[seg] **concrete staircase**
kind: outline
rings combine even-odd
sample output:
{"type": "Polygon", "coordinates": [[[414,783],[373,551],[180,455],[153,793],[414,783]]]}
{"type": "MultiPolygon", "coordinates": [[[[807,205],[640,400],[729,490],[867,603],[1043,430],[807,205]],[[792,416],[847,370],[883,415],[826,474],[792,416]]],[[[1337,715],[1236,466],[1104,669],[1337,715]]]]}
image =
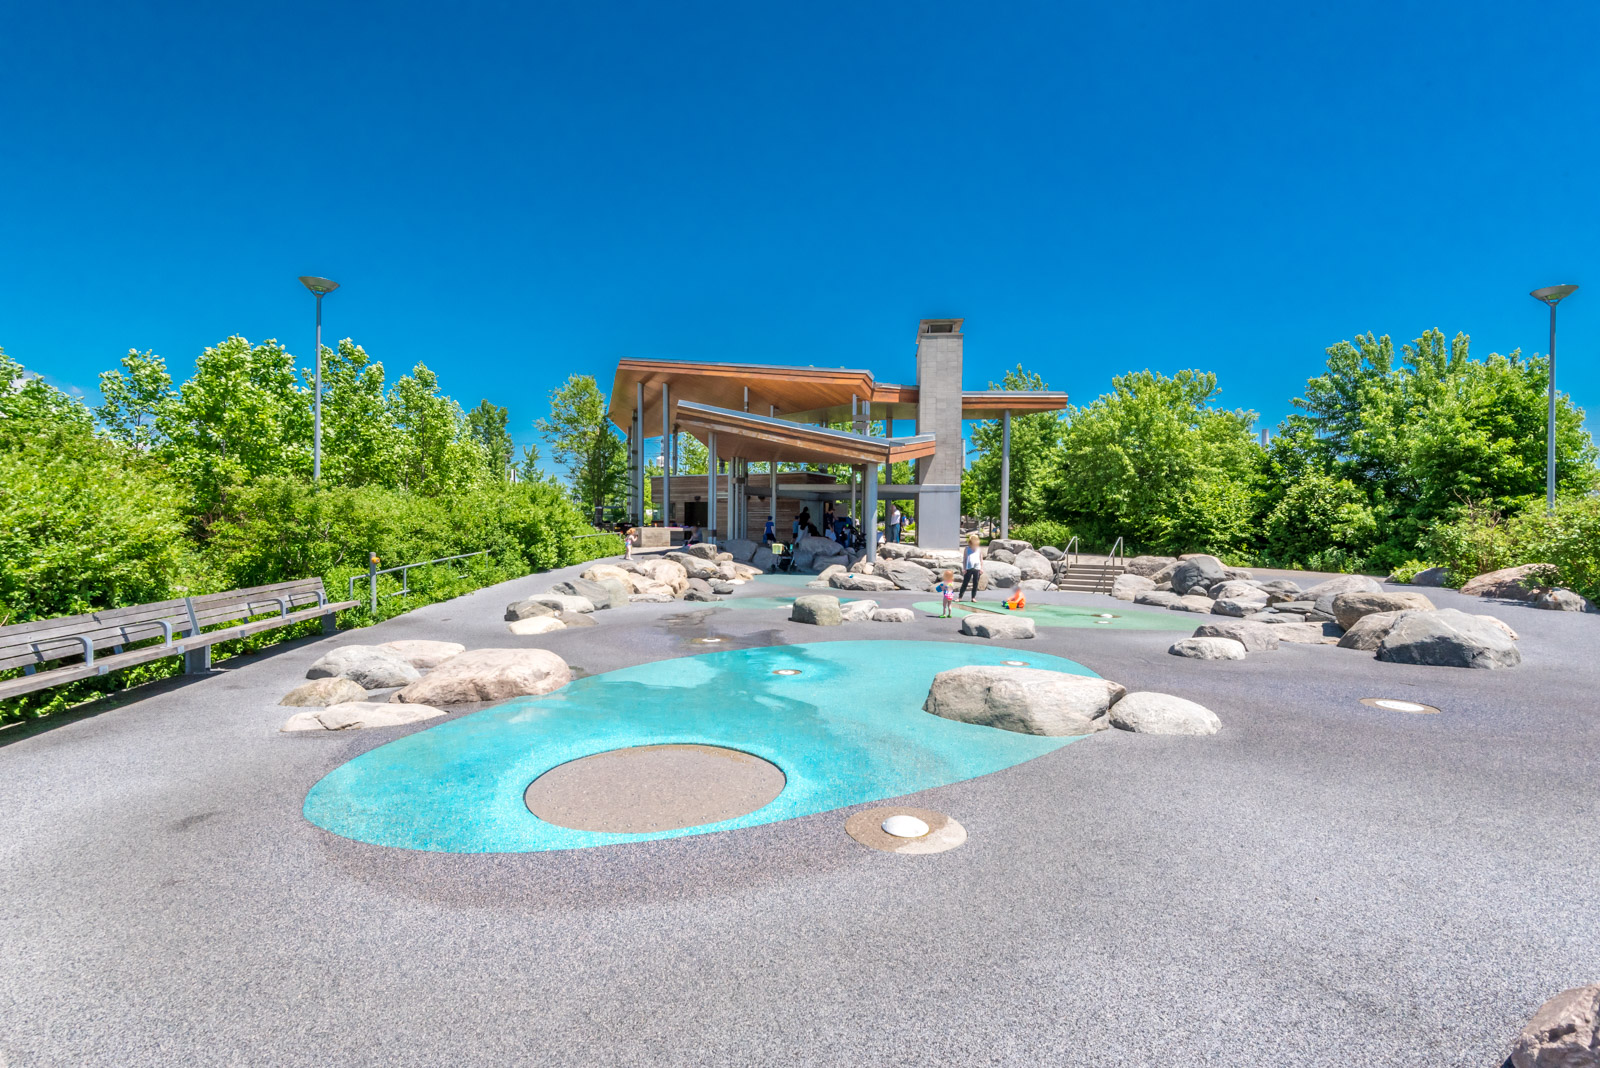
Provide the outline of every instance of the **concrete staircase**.
{"type": "Polygon", "coordinates": [[[1092,556],[1085,554],[1070,562],[1066,560],[1061,561],[1056,574],[1056,584],[1059,589],[1072,592],[1109,594],[1117,576],[1125,573],[1126,569],[1121,562],[1109,557],[1092,556]]]}

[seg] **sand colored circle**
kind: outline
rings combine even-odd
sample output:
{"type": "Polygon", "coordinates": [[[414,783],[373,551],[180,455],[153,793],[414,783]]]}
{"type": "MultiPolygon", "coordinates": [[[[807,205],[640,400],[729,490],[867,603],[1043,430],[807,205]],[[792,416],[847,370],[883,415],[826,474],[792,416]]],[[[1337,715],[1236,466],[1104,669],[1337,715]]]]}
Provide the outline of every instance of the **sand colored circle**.
{"type": "Polygon", "coordinates": [[[875,850],[903,854],[931,854],[953,849],[965,843],[968,836],[963,826],[947,815],[929,810],[900,806],[867,809],[856,812],[846,820],[845,830],[856,842],[875,850]],[[897,837],[887,832],[882,825],[896,816],[910,816],[926,824],[929,829],[925,835],[913,838],[897,837]]]}
{"type": "Polygon", "coordinates": [[[528,810],[545,822],[576,830],[624,834],[655,832],[715,823],[748,814],[770,803],[784,788],[786,780],[780,768],[756,756],[738,750],[702,745],[668,744],[617,749],[569,761],[547,771],[528,786],[524,798],[528,810]]]}

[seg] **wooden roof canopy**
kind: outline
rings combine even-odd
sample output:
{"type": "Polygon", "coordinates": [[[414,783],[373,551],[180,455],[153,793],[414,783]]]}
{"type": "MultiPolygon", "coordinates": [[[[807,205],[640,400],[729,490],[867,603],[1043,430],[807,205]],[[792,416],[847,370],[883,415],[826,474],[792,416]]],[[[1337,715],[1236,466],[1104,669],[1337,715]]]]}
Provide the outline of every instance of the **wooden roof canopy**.
{"type": "Polygon", "coordinates": [[[932,434],[895,438],[864,435],[691,402],[674,402],[672,415],[677,426],[704,441],[712,433],[716,434],[718,458],[737,457],[756,462],[787,462],[861,464],[872,465],[894,463],[932,455],[937,445],[932,434]]]}
{"type": "MultiPolygon", "coordinates": [[[[865,370],[631,358],[620,360],[609,399],[608,418],[625,433],[632,417],[638,387],[643,386],[643,420],[645,437],[659,437],[662,428],[661,387],[667,385],[670,405],[682,401],[765,416],[775,409],[776,417],[791,422],[837,422],[850,420],[852,396],[869,410],[869,419],[915,419],[920,391],[916,386],[874,383],[871,373],[865,370]]],[[[964,419],[992,419],[1007,409],[1017,414],[1062,410],[1068,406],[1067,393],[1057,391],[975,391],[962,393],[962,413],[964,419]]]]}

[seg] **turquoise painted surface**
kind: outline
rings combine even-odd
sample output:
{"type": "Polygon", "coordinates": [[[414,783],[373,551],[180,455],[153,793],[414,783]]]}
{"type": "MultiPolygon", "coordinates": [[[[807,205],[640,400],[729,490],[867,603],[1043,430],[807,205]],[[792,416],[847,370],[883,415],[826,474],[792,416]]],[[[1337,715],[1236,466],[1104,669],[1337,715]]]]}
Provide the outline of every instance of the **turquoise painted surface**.
{"type": "Polygon", "coordinates": [[[330,832],[362,842],[418,850],[467,853],[522,852],[585,847],[698,834],[773,822],[907,794],[1001,770],[1079,739],[1030,736],[942,719],[920,709],[934,674],[957,666],[1024,660],[1029,666],[1091,676],[1096,673],[1069,659],[988,646],[904,641],[842,641],[730,650],[648,664],[583,678],[548,696],[520,699],[440,724],[367,752],[331,772],[311,789],[304,804],[305,818],[330,832]],[[527,784],[549,769],[573,759],[617,748],[665,743],[695,743],[730,747],[755,754],[780,767],[788,781],[779,797],[754,813],[714,824],[646,834],[609,834],[556,827],[533,816],[522,801],[527,784]],[[800,676],[775,675],[779,669],[799,669],[800,676]]]}

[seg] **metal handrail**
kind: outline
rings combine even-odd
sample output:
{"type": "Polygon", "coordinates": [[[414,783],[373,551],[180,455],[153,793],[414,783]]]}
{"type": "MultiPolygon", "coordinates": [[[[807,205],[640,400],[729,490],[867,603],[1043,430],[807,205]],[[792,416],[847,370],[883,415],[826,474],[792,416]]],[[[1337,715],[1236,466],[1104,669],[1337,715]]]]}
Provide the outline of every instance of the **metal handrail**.
{"type": "MultiPolygon", "coordinates": [[[[377,553],[369,553],[369,569],[366,575],[369,582],[369,610],[376,615],[378,597],[377,588],[377,576],[398,571],[402,574],[402,590],[389,593],[383,596],[402,596],[409,595],[408,570],[414,567],[426,566],[488,554],[489,549],[471,553],[419,562],[415,562],[379,570],[376,566],[379,561],[377,553]]],[[[362,576],[358,574],[350,577],[347,599],[353,600],[354,581],[362,576]]]]}
{"type": "Polygon", "coordinates": [[[1079,548],[1080,540],[1078,536],[1074,535],[1069,538],[1067,543],[1063,548],[1063,558],[1071,557],[1068,564],[1069,570],[1078,560],[1080,551],[1079,548]]]}
{"type": "Polygon", "coordinates": [[[1120,568],[1126,566],[1121,562],[1125,559],[1124,538],[1119,536],[1111,549],[1102,565],[1100,577],[1096,585],[1096,593],[1101,585],[1106,585],[1108,590],[1113,584],[1110,579],[1110,568],[1115,560],[1120,568]]]}

